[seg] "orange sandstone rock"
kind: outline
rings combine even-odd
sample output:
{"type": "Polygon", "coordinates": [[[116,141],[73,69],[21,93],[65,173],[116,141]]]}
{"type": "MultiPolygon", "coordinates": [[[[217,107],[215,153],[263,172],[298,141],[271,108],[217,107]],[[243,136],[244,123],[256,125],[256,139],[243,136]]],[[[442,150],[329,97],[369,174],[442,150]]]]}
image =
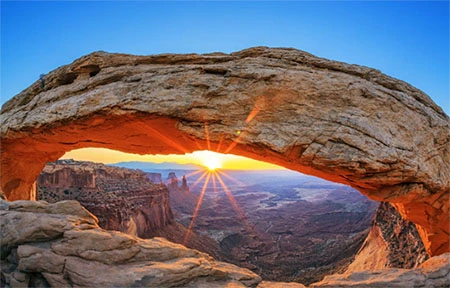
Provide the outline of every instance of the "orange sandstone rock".
{"type": "Polygon", "coordinates": [[[101,147],[134,153],[182,154],[209,147],[223,153],[231,153],[281,165],[288,168],[352,186],[373,199],[392,203],[404,217],[416,224],[429,254],[436,255],[449,251],[450,118],[424,93],[408,84],[370,68],[322,59],[296,49],[275,49],[257,47],[233,53],[139,56],[95,52],[49,73],[38,81],[3,105],[0,116],[1,152],[1,191],[9,200],[22,199],[35,199],[35,180],[47,162],[56,160],[69,150],[86,147],[101,147]]]}

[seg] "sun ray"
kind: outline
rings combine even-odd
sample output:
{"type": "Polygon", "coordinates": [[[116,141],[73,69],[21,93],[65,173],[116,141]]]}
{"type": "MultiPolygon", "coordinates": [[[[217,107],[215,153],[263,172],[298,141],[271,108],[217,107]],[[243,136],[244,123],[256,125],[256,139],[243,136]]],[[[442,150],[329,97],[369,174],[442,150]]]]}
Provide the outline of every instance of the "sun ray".
{"type": "Polygon", "coordinates": [[[185,175],[186,179],[188,177],[191,177],[200,173],[205,172],[204,170],[196,170],[192,172],[185,175]]]}
{"type": "Polygon", "coordinates": [[[199,170],[200,172],[204,172],[193,184],[189,186],[189,189],[192,191],[195,187],[208,173],[209,172],[205,170],[201,171],[203,170],[199,170]]]}
{"type": "Polygon", "coordinates": [[[259,237],[259,233],[256,229],[254,224],[253,226],[248,222],[247,217],[243,210],[242,210],[234,197],[227,187],[226,185],[218,174],[216,174],[218,180],[220,184],[224,190],[229,200],[237,214],[241,221],[242,221],[243,225],[247,231],[255,236],[259,237]]]}
{"type": "Polygon", "coordinates": [[[218,196],[216,180],[216,175],[218,171],[217,169],[216,171],[212,171],[213,175],[212,180],[213,184],[214,200],[215,204],[217,205],[217,200],[218,196]]]}
{"type": "Polygon", "coordinates": [[[246,134],[246,131],[238,131],[239,134],[237,138],[235,138],[228,148],[223,152],[221,153],[225,154],[229,153],[238,143],[238,142],[240,139],[241,138],[246,134]]]}
{"type": "Polygon", "coordinates": [[[146,128],[147,130],[151,131],[151,133],[156,135],[158,139],[162,140],[163,142],[169,146],[171,146],[181,152],[185,154],[190,152],[185,148],[158,131],[146,123],[142,121],[140,121],[140,124],[146,128]]]}
{"type": "Polygon", "coordinates": [[[205,193],[207,186],[208,183],[211,176],[211,173],[207,173],[208,175],[202,189],[192,218],[184,239],[184,245],[186,245],[189,238],[189,236],[192,230],[197,216],[203,200],[203,197],[205,193]]]}
{"type": "Polygon", "coordinates": [[[232,181],[236,184],[240,185],[241,186],[246,186],[246,184],[241,181],[238,180],[229,175],[225,172],[220,170],[216,171],[221,174],[223,176],[232,181]]]}
{"type": "Polygon", "coordinates": [[[247,117],[247,118],[245,121],[247,124],[266,106],[266,97],[262,95],[257,98],[255,102],[252,110],[247,117]]]}
{"type": "Polygon", "coordinates": [[[207,149],[210,150],[211,150],[210,140],[209,136],[209,132],[207,123],[205,121],[204,125],[205,129],[205,133],[207,144],[207,149]]]}
{"type": "Polygon", "coordinates": [[[216,152],[219,152],[222,145],[224,139],[224,135],[222,134],[220,137],[220,139],[216,149],[216,152]]]}
{"type": "Polygon", "coordinates": [[[248,123],[260,112],[261,108],[257,106],[255,106],[251,112],[249,114],[246,120],[244,121],[247,123],[248,123]]]}
{"type": "Polygon", "coordinates": [[[246,218],[247,218],[245,214],[241,208],[239,206],[235,198],[234,198],[229,190],[221,178],[220,175],[216,174],[217,179],[224,190],[230,202],[241,220],[245,222],[246,226],[249,226],[247,221],[246,218]]]}

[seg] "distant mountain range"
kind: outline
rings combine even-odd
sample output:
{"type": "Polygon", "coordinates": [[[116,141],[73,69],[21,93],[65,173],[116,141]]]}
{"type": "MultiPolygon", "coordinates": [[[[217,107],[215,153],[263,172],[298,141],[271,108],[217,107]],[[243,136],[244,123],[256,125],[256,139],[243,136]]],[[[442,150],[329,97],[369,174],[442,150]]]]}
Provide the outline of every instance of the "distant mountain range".
{"type": "Polygon", "coordinates": [[[122,162],[111,164],[107,164],[111,166],[122,167],[130,169],[139,169],[145,172],[151,172],[155,170],[203,170],[206,168],[200,165],[190,164],[182,164],[171,162],[156,163],[150,162],[130,161],[128,162],[122,162]]]}

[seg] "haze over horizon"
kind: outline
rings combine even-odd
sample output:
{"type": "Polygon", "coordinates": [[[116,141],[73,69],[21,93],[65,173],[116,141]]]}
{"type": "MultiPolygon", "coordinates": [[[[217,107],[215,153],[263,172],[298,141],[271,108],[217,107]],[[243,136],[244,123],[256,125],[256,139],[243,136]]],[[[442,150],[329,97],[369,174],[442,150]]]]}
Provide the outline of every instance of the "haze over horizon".
{"type": "Polygon", "coordinates": [[[183,155],[177,155],[173,154],[167,155],[143,155],[133,154],[102,148],[86,148],[69,151],[59,159],[72,159],[82,161],[90,161],[108,164],[114,164],[122,162],[127,162],[134,161],[154,163],[161,163],[168,162],[180,164],[190,164],[199,165],[204,167],[208,167],[208,161],[215,161],[218,168],[226,170],[282,170],[287,168],[241,156],[230,154],[224,154],[208,151],[197,151],[183,155]]]}

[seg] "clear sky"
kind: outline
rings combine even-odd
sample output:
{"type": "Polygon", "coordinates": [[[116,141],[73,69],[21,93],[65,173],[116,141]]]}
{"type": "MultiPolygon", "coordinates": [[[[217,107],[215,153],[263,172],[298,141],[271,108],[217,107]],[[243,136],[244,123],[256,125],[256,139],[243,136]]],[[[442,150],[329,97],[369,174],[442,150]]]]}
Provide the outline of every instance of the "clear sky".
{"type": "Polygon", "coordinates": [[[27,2],[1,1],[1,105],[38,79],[40,74],[46,73],[83,55],[99,50],[145,55],[161,53],[204,53],[216,51],[231,52],[254,46],[291,47],[306,51],[321,57],[377,68],[384,73],[408,82],[428,94],[446,113],[450,115],[449,81],[449,1],[393,1],[383,2],[361,1],[357,2],[343,1],[328,2],[320,1],[257,2],[253,1],[241,2],[154,2],[150,1],[128,2],[75,2],[63,1],[27,2]]]}

